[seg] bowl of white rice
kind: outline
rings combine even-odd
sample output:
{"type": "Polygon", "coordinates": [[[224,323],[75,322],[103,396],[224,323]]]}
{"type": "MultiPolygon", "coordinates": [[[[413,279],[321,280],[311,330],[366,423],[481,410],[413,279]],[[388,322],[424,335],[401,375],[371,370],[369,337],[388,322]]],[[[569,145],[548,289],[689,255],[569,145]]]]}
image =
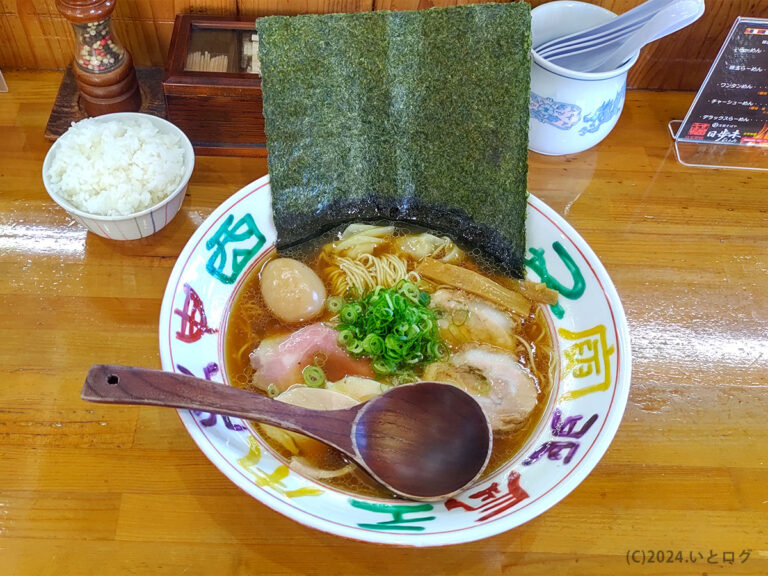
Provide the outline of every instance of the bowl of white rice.
{"type": "Polygon", "coordinates": [[[115,113],[82,120],[72,125],[50,148],[43,165],[43,182],[51,198],[71,215],[73,219],[90,231],[109,239],[132,240],[146,237],[166,226],[179,210],[194,166],[194,151],[189,140],[181,130],[166,120],[151,115],[138,113],[115,113]]]}

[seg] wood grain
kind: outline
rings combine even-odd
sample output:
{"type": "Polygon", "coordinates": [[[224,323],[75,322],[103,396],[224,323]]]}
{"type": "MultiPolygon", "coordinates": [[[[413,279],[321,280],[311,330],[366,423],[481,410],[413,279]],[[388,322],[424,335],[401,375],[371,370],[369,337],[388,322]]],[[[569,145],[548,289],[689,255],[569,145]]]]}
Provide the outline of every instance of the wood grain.
{"type": "MultiPolygon", "coordinates": [[[[51,111],[45,132],[46,139],[53,141],[63,134],[70,126],[72,122],[76,122],[86,117],[86,113],[81,104],[80,94],[77,88],[71,66],[65,72],[54,104],[51,111]]],[[[139,86],[142,96],[142,103],[139,111],[164,118],[166,117],[166,106],[162,83],[164,72],[163,68],[154,68],[144,67],[136,70],[139,86]]]]}
{"type": "Polygon", "coordinates": [[[88,366],[108,362],[159,368],[157,326],[162,294],[175,260],[189,237],[219,203],[266,171],[266,159],[199,157],[179,216],[155,236],[123,244],[87,234],[46,196],[39,175],[48,146],[42,134],[62,76],[60,72],[4,72],[11,92],[0,96],[0,486],[0,567],[8,575],[156,574],[226,576],[325,574],[352,575],[569,575],[760,576],[768,573],[768,273],[768,209],[765,174],[688,168],[677,164],[666,127],[668,120],[682,117],[694,96],[690,93],[631,91],[620,121],[604,143],[579,155],[552,158],[531,154],[529,189],[566,218],[595,250],[615,283],[628,317],[634,354],[632,388],[623,421],[608,451],[588,478],[555,507],[516,530],[470,544],[425,550],[375,546],[323,534],[297,524],[244,494],[209,463],[176,417],[160,408],[92,405],[81,401],[78,394],[88,366]],[[628,565],[628,550],[676,550],[697,563],[628,565]],[[734,565],[723,564],[723,552],[735,552],[734,565]],[[718,564],[706,564],[711,552],[718,564]]]}
{"type": "Polygon", "coordinates": [[[369,11],[373,9],[373,0],[238,0],[238,16],[245,19],[254,19],[258,17],[270,15],[291,15],[311,13],[336,13],[369,11]]]}
{"type": "MultiPolygon", "coordinates": [[[[245,19],[274,14],[288,14],[365,11],[375,9],[406,10],[471,3],[477,0],[118,0],[114,16],[116,33],[131,52],[137,66],[165,66],[174,18],[177,13],[215,14],[245,19]]],[[[709,0],[703,17],[691,26],[644,49],[637,63],[630,72],[628,82],[630,88],[680,90],[696,90],[702,82],[736,16],[768,17],[768,0],[709,0]]],[[[56,12],[54,0],[4,0],[0,5],[0,68],[64,68],[71,60],[74,48],[71,26],[56,12]]],[[[639,4],[643,0],[589,0],[619,14],[639,4]]],[[[529,0],[534,7],[545,0],[529,0]]]]}
{"type": "Polygon", "coordinates": [[[96,364],[89,369],[81,393],[81,398],[89,402],[118,404],[143,405],[181,408],[225,415],[256,421],[312,436],[347,453],[351,458],[355,456],[352,443],[355,416],[365,406],[360,404],[344,410],[320,411],[275,401],[263,395],[235,387],[224,386],[194,377],[158,370],[110,364],[96,364]]]}

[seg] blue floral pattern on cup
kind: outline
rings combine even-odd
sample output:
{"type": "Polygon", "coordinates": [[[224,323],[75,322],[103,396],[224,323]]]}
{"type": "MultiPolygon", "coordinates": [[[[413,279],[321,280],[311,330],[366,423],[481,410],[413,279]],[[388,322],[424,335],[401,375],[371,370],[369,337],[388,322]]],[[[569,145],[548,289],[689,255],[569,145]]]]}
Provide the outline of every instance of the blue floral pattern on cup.
{"type": "Polygon", "coordinates": [[[548,124],[562,130],[569,130],[581,120],[582,112],[581,108],[574,104],[556,101],[549,97],[543,97],[531,91],[529,105],[530,113],[533,118],[545,124],[548,124]]]}
{"type": "Polygon", "coordinates": [[[621,112],[625,94],[625,85],[622,85],[619,91],[613,99],[602,103],[596,111],[584,117],[584,121],[585,125],[579,131],[579,135],[583,136],[589,133],[593,133],[598,131],[601,125],[611,120],[621,112]]]}

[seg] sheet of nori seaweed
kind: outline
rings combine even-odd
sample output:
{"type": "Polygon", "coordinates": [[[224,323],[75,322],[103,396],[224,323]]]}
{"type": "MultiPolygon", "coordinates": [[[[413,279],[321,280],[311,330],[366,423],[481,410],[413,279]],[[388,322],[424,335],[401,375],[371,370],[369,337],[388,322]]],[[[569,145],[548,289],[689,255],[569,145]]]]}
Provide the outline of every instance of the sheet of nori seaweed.
{"type": "Polygon", "coordinates": [[[379,11],[367,13],[258,18],[263,101],[278,248],[291,246],[347,221],[388,219],[414,222],[451,235],[459,242],[479,248],[507,273],[522,278],[524,271],[530,49],[530,8],[526,2],[507,4],[485,4],[404,12],[379,11]]]}

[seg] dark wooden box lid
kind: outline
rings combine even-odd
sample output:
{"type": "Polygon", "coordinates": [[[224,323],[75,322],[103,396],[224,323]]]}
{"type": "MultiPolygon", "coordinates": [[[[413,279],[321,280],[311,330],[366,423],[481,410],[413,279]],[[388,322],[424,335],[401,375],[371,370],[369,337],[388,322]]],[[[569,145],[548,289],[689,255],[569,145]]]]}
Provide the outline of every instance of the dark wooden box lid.
{"type": "Polygon", "coordinates": [[[216,96],[251,97],[261,97],[261,77],[257,74],[241,72],[213,72],[188,70],[186,66],[193,26],[198,29],[247,31],[255,31],[254,21],[242,21],[232,20],[225,17],[178,14],[175,20],[169,53],[168,63],[166,67],[163,82],[163,87],[165,95],[216,96]]]}

